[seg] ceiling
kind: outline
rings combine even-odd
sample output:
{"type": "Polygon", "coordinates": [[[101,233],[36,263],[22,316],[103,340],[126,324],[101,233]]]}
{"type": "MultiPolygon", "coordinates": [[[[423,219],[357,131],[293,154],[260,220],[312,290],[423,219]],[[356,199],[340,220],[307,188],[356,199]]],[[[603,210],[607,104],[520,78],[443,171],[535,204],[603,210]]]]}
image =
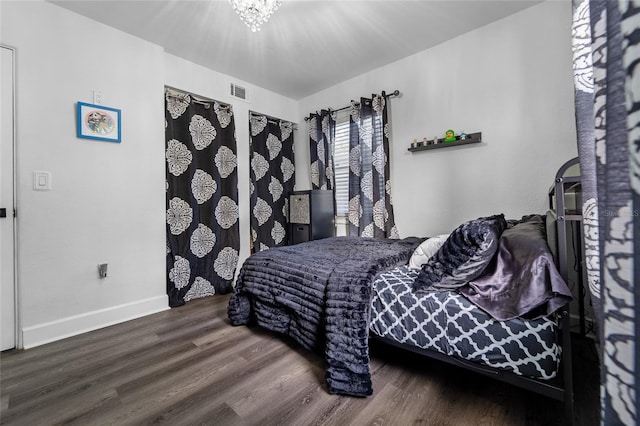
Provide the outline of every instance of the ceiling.
{"type": "Polygon", "coordinates": [[[48,0],[52,3],[161,46],[169,53],[219,72],[297,100],[368,71],[421,51],[536,4],[541,1],[514,0],[370,1],[328,1],[284,0],[282,5],[260,31],[253,33],[246,27],[226,0],[48,0]]]}

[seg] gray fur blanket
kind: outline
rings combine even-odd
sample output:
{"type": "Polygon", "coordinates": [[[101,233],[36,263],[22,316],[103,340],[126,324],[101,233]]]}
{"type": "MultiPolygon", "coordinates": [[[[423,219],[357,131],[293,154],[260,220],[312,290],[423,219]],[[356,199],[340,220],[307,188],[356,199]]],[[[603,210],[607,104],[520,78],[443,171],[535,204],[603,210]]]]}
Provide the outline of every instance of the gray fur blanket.
{"type": "Polygon", "coordinates": [[[310,350],[324,350],[327,364],[326,381],[330,393],[358,396],[366,396],[372,394],[368,347],[369,317],[372,279],[378,272],[407,263],[414,250],[424,239],[414,237],[398,240],[351,237],[334,237],[295,245],[273,248],[254,254],[245,261],[241,269],[228,306],[228,315],[233,325],[256,323],[267,329],[286,334],[310,350]]]}

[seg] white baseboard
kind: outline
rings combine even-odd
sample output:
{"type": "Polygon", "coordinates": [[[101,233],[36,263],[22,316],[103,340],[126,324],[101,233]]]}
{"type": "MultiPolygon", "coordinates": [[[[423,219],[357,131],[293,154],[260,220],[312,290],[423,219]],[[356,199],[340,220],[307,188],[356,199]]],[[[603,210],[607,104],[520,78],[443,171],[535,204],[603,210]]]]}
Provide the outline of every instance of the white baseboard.
{"type": "Polygon", "coordinates": [[[164,295],[116,306],[72,316],[22,329],[22,348],[27,349],[112,325],[159,312],[169,309],[167,296],[164,295]]]}

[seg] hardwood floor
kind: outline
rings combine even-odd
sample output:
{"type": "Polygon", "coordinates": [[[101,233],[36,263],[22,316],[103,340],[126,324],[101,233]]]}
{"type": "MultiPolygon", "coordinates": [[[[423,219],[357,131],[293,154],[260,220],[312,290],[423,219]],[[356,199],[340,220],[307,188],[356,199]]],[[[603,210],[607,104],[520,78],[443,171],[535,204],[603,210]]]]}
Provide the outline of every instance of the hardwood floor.
{"type": "MultiPolygon", "coordinates": [[[[181,425],[374,425],[552,425],[561,423],[563,407],[561,403],[446,364],[374,342],[370,347],[374,394],[366,399],[328,395],[324,381],[324,361],[321,355],[307,351],[291,341],[254,327],[232,327],[225,314],[229,295],[194,300],[181,307],[24,351],[3,352],[0,361],[1,387],[0,425],[133,425],[156,424],[181,425]]],[[[576,425],[599,425],[597,358],[591,340],[576,340],[575,353],[576,425]]]]}

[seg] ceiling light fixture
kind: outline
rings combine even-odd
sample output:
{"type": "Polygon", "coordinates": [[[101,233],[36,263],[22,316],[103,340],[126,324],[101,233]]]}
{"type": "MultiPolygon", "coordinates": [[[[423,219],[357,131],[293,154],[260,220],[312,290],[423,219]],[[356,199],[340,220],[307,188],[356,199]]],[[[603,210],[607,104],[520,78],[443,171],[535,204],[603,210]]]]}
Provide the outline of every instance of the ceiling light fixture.
{"type": "Polygon", "coordinates": [[[265,23],[269,18],[278,8],[282,4],[281,0],[229,0],[234,9],[250,29],[253,32],[259,31],[261,25],[265,23]]]}

